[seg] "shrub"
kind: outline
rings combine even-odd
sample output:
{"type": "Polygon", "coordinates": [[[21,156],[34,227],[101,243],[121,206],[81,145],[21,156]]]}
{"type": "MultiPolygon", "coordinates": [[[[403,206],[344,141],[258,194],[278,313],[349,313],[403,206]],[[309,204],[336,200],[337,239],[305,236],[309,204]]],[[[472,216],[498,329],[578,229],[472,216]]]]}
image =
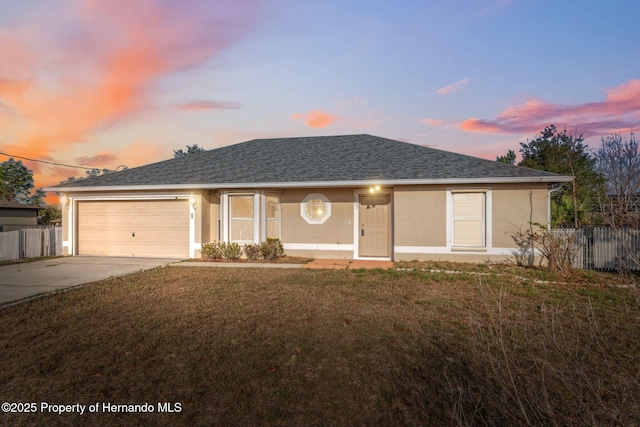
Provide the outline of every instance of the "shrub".
{"type": "Polygon", "coordinates": [[[257,244],[247,244],[240,248],[239,243],[225,242],[216,242],[206,243],[202,245],[201,252],[203,259],[211,260],[216,259],[237,260],[244,253],[249,261],[254,261],[258,259],[262,256],[266,261],[274,261],[283,256],[284,256],[283,246],[279,239],[267,239],[267,241],[257,244]]]}
{"type": "Polygon", "coordinates": [[[220,243],[222,250],[224,258],[228,260],[235,260],[239,259],[242,253],[242,250],[238,243],[227,242],[229,243],[220,243]]]}
{"type": "Polygon", "coordinates": [[[203,259],[209,260],[218,259],[222,259],[223,255],[222,247],[220,242],[209,242],[211,243],[206,243],[202,245],[202,247],[200,251],[203,259]]]}
{"type": "Polygon", "coordinates": [[[270,261],[274,261],[283,256],[284,256],[284,252],[282,242],[278,239],[267,238],[267,241],[260,244],[260,251],[265,260],[270,261]]]}
{"type": "Polygon", "coordinates": [[[548,231],[544,225],[536,223],[531,223],[532,226],[537,226],[538,230],[520,230],[513,237],[515,242],[520,248],[520,255],[516,255],[516,259],[519,265],[533,265],[534,256],[537,251],[541,258],[541,266],[546,267],[549,271],[554,272],[560,271],[565,272],[571,272],[573,262],[580,247],[576,242],[576,234],[575,230],[568,230],[560,229],[553,231],[548,231]],[[526,260],[526,264],[522,261],[526,260]]]}
{"type": "Polygon", "coordinates": [[[256,260],[261,257],[261,245],[257,244],[245,244],[244,247],[244,253],[249,261],[251,262],[256,260]]]}

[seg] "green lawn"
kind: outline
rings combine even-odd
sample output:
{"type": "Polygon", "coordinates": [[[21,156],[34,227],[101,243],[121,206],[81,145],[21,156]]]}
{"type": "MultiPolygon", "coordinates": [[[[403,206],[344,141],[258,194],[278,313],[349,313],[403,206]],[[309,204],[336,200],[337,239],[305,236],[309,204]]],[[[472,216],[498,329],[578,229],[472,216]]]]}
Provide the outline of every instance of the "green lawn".
{"type": "Polygon", "coordinates": [[[0,310],[0,397],[3,402],[100,405],[99,413],[71,414],[0,414],[3,425],[445,425],[640,425],[640,293],[630,278],[586,271],[563,277],[510,266],[403,263],[404,270],[281,270],[167,267],[102,282],[0,310]],[[104,413],[105,404],[153,404],[154,413],[104,413]],[[180,412],[158,414],[158,402],[169,407],[180,412]],[[462,274],[445,273],[448,269],[463,270],[462,274]]]}

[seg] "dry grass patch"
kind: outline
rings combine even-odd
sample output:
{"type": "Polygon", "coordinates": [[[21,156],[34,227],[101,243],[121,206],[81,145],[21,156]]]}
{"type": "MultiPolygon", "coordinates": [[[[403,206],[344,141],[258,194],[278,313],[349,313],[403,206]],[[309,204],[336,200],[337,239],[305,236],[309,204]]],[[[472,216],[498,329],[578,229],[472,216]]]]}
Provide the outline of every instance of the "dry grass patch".
{"type": "Polygon", "coordinates": [[[4,401],[67,403],[109,402],[119,404],[181,402],[182,412],[171,414],[2,415],[4,425],[389,425],[616,424],[640,424],[640,394],[638,349],[640,345],[640,304],[637,290],[574,285],[534,286],[504,276],[432,273],[420,271],[205,269],[168,267],[97,283],[75,290],[0,311],[0,394],[4,401]]]}
{"type": "Polygon", "coordinates": [[[512,263],[468,263],[441,261],[402,261],[394,263],[395,267],[401,269],[428,271],[433,270],[465,272],[473,274],[504,276],[514,279],[532,281],[558,282],[576,284],[586,284],[614,286],[620,285],[624,286],[640,284],[638,277],[631,275],[609,273],[600,271],[581,269],[576,269],[571,272],[550,272],[544,268],[516,266],[512,263]]]}

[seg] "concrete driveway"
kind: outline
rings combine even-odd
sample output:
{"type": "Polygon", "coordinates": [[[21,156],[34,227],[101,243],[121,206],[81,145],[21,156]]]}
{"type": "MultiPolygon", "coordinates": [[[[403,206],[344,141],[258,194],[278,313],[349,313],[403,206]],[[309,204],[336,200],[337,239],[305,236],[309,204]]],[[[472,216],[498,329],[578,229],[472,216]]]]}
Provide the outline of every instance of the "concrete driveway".
{"type": "Polygon", "coordinates": [[[75,256],[58,258],[34,262],[0,266],[0,304],[18,300],[42,293],[50,292],[112,277],[116,277],[142,270],[147,270],[179,261],[178,259],[167,259],[75,256]]]}

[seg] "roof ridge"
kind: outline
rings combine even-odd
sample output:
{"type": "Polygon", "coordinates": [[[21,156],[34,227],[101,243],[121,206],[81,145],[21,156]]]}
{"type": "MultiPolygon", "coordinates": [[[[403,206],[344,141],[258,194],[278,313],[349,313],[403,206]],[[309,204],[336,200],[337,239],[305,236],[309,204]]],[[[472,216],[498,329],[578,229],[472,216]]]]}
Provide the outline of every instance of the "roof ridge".
{"type": "MultiPolygon", "coordinates": [[[[264,140],[273,140],[294,139],[302,139],[325,138],[339,138],[346,137],[365,136],[369,136],[374,137],[373,135],[367,134],[339,134],[335,135],[325,135],[303,136],[280,137],[266,138],[256,138],[245,142],[257,141],[264,140]]],[[[376,137],[379,138],[384,138],[382,137],[376,137]]]]}

